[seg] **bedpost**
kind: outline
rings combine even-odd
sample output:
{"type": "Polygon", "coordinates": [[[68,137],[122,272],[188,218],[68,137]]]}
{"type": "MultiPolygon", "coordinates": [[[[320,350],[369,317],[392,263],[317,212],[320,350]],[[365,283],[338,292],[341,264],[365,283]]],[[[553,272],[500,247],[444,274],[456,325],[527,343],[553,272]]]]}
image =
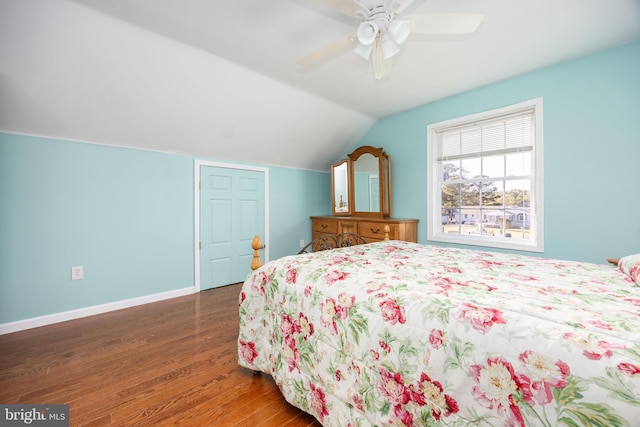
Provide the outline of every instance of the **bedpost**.
{"type": "Polygon", "coordinates": [[[253,258],[251,264],[251,269],[254,270],[258,269],[262,266],[262,262],[260,256],[260,250],[263,246],[260,237],[256,235],[253,239],[252,242],[252,248],[254,251],[253,258]]]}
{"type": "Polygon", "coordinates": [[[385,224],[384,227],[384,241],[386,241],[390,240],[390,226],[387,224],[385,224]]]}

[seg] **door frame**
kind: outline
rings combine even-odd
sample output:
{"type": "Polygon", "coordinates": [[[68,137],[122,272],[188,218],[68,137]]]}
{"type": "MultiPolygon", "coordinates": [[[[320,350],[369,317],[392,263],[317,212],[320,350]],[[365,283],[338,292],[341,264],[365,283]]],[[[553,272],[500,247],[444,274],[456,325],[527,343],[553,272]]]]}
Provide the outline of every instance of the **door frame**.
{"type": "Polygon", "coordinates": [[[194,164],[194,291],[199,293],[201,284],[200,270],[201,266],[200,235],[200,209],[201,205],[200,188],[200,179],[202,167],[212,167],[243,170],[261,172],[264,174],[264,223],[265,225],[264,236],[260,236],[264,246],[263,254],[265,264],[269,259],[269,169],[265,167],[250,166],[245,165],[195,159],[194,164]]]}

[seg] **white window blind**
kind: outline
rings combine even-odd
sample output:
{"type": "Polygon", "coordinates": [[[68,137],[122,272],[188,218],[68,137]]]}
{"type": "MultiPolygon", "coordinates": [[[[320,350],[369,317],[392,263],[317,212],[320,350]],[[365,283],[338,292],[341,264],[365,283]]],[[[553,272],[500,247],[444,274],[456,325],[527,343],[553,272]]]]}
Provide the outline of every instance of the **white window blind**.
{"type": "Polygon", "coordinates": [[[437,162],[475,157],[506,154],[533,150],[535,130],[535,120],[533,108],[524,111],[500,117],[472,123],[436,132],[437,137],[436,141],[438,149],[437,162]]]}

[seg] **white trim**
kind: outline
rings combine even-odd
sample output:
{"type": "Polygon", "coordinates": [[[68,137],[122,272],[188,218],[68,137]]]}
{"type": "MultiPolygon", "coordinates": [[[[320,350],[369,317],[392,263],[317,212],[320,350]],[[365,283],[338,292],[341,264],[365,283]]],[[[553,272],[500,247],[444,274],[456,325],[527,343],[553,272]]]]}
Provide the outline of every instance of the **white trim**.
{"type": "Polygon", "coordinates": [[[195,292],[200,292],[200,269],[201,265],[200,252],[200,187],[199,189],[201,167],[213,167],[244,170],[264,172],[264,187],[265,203],[264,210],[265,236],[260,236],[265,247],[264,252],[264,264],[269,260],[269,169],[265,167],[261,167],[238,164],[233,164],[202,160],[195,159],[194,164],[194,279],[194,288],[195,292]]]}
{"type": "Polygon", "coordinates": [[[463,244],[467,245],[499,248],[535,252],[544,252],[544,187],[543,98],[536,98],[508,106],[462,117],[455,118],[427,125],[427,165],[429,169],[427,187],[428,212],[427,229],[427,241],[463,244]],[[441,225],[440,203],[440,181],[439,170],[435,165],[435,161],[438,157],[438,146],[436,142],[436,134],[440,129],[454,126],[462,122],[467,123],[477,122],[504,115],[516,111],[521,111],[532,107],[534,111],[536,128],[535,137],[533,174],[535,177],[534,186],[531,190],[531,205],[535,207],[535,216],[531,219],[535,222],[536,238],[534,243],[521,243],[507,239],[493,239],[480,236],[474,237],[462,237],[454,235],[446,235],[437,231],[441,225]]]}
{"type": "Polygon", "coordinates": [[[140,297],[139,297],[88,307],[23,320],[0,324],[0,335],[53,324],[122,309],[164,300],[187,295],[194,293],[194,287],[189,287],[140,297]]]}

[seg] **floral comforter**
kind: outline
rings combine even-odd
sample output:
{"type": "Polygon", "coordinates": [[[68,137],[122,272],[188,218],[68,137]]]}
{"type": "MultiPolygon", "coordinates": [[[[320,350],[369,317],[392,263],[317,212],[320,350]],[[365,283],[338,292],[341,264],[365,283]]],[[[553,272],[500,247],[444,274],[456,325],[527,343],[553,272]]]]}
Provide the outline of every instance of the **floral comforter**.
{"type": "Polygon", "coordinates": [[[390,241],[281,258],[266,264],[247,278],[240,297],[239,364],[272,375],[288,402],[315,416],[325,426],[408,426],[431,425],[454,426],[640,426],[640,287],[611,266],[571,262],[390,241]]]}

